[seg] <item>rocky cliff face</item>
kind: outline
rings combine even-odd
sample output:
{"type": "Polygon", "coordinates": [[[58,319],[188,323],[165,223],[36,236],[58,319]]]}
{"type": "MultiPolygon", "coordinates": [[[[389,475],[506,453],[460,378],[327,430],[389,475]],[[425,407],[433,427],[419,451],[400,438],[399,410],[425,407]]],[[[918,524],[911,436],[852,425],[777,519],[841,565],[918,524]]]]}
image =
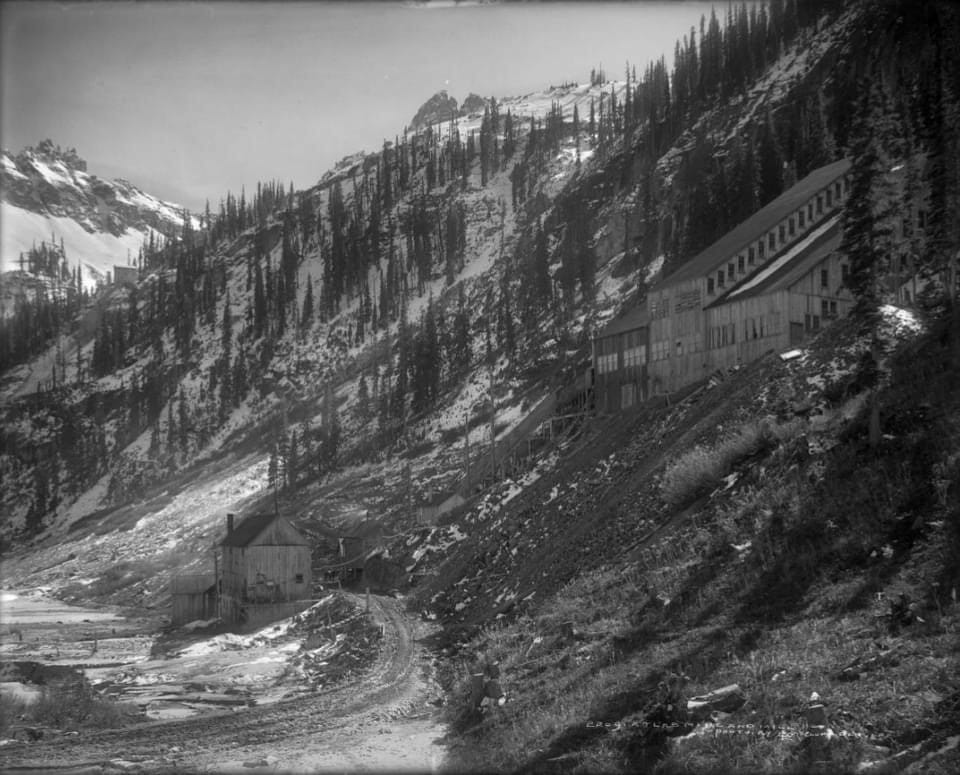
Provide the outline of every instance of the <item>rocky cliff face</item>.
{"type": "Polygon", "coordinates": [[[475,93],[470,93],[460,107],[460,114],[465,116],[477,113],[482,113],[486,105],[486,100],[475,93]]]}
{"type": "Polygon", "coordinates": [[[458,115],[458,103],[456,99],[450,96],[443,90],[435,94],[420,107],[411,121],[410,128],[416,130],[440,122],[446,121],[458,115]]]}

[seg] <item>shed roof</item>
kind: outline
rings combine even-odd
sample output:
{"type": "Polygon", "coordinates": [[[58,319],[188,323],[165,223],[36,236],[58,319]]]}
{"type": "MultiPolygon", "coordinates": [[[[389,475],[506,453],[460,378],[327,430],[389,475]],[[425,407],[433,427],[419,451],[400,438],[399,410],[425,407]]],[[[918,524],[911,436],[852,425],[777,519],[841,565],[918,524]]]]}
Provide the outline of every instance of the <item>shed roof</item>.
{"type": "Polygon", "coordinates": [[[726,293],[711,303],[708,307],[715,307],[729,302],[742,300],[790,286],[804,274],[830,254],[838,250],[842,239],[842,230],[839,216],[835,216],[769,264],[735,285],[726,293]]]}
{"type": "Polygon", "coordinates": [[[657,287],[664,287],[708,273],[717,265],[762,236],[792,212],[798,209],[813,195],[847,172],[850,166],[850,159],[842,159],[813,171],[800,181],[691,259],[659,283],[657,287]]]}
{"type": "Polygon", "coordinates": [[[645,308],[640,307],[631,309],[626,313],[608,323],[602,330],[599,336],[604,337],[611,336],[645,327],[649,322],[649,317],[648,312],[645,308]]]}
{"type": "Polygon", "coordinates": [[[170,582],[170,591],[172,595],[183,594],[200,594],[205,592],[211,588],[215,583],[215,578],[213,574],[180,574],[171,577],[170,582]]]}
{"type": "Polygon", "coordinates": [[[254,544],[279,545],[304,545],[309,546],[309,541],[285,518],[277,514],[254,514],[240,522],[221,542],[221,546],[244,547],[254,544]]]}

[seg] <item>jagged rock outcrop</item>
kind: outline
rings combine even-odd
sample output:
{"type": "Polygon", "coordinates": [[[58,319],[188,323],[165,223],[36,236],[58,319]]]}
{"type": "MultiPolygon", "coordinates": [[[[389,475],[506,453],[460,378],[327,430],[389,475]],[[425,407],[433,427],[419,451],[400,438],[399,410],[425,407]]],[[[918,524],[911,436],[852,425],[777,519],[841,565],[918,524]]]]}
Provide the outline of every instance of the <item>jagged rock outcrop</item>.
{"type": "Polygon", "coordinates": [[[446,90],[441,90],[425,102],[418,110],[411,121],[410,126],[414,130],[423,128],[432,124],[449,120],[458,114],[458,105],[457,100],[449,95],[446,90]]]}
{"type": "Polygon", "coordinates": [[[482,113],[487,103],[486,99],[476,94],[471,92],[460,106],[460,115],[465,116],[476,113],[482,113]]]}

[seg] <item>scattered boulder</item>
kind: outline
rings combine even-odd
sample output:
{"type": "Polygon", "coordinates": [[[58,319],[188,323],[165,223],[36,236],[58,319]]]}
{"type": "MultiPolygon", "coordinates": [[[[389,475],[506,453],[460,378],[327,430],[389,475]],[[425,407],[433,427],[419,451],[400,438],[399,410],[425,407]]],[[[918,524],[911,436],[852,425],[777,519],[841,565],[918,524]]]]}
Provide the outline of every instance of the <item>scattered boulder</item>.
{"type": "Polygon", "coordinates": [[[732,684],[727,686],[714,690],[705,695],[690,698],[687,702],[687,710],[694,720],[700,721],[708,718],[715,712],[731,713],[741,708],[746,703],[746,697],[738,684],[732,684]]]}
{"type": "Polygon", "coordinates": [[[892,667],[899,664],[899,656],[896,649],[889,649],[873,656],[866,658],[862,656],[857,657],[849,664],[843,668],[834,676],[837,681],[852,681],[859,680],[862,674],[884,667],[892,667]]]}

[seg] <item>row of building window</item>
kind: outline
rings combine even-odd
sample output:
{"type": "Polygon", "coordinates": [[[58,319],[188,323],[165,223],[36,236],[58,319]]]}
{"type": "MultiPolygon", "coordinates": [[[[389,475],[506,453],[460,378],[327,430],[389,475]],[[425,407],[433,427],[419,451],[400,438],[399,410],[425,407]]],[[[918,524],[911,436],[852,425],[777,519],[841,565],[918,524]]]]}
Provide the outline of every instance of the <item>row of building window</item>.
{"type": "Polygon", "coordinates": [[[708,348],[713,349],[735,344],[735,324],[731,323],[720,326],[714,326],[709,328],[708,333],[708,348]]]}
{"type": "Polygon", "coordinates": [[[599,355],[597,359],[597,369],[599,374],[609,373],[617,370],[617,365],[618,357],[616,353],[599,355]]]}
{"type": "Polygon", "coordinates": [[[843,195],[847,193],[848,182],[844,178],[829,186],[783,223],[779,224],[775,231],[770,231],[766,236],[766,241],[762,238],[748,247],[745,254],[738,255],[735,261],[730,261],[725,269],[719,269],[715,276],[706,277],[707,294],[712,294],[724,288],[727,282],[734,283],[737,276],[746,274],[748,267],[754,267],[757,261],[764,262],[768,248],[771,254],[788,242],[798,233],[814,225],[815,216],[822,216],[825,210],[833,209],[834,199],[839,203],[843,195]]]}
{"type": "Polygon", "coordinates": [[[646,362],[646,347],[642,345],[623,350],[624,366],[626,368],[641,366],[646,362]]]}
{"type": "Polygon", "coordinates": [[[649,308],[650,319],[660,319],[669,317],[670,311],[670,302],[669,298],[663,298],[659,300],[651,300],[649,308]]]}
{"type": "MultiPolygon", "coordinates": [[[[780,313],[774,312],[766,315],[748,318],[744,318],[741,336],[742,341],[754,340],[779,333],[780,321],[780,313]]],[[[735,344],[737,340],[736,323],[723,324],[725,325],[711,327],[708,332],[708,346],[711,350],[735,344]]]]}
{"type": "Polygon", "coordinates": [[[666,359],[670,356],[669,343],[665,341],[661,342],[656,342],[651,345],[651,361],[655,362],[666,359]]]}
{"type": "MultiPolygon", "coordinates": [[[[646,363],[646,347],[642,345],[623,350],[623,368],[639,367],[646,363]]],[[[620,368],[618,364],[619,360],[618,353],[614,352],[613,353],[599,354],[597,357],[597,370],[599,374],[605,374],[615,372],[620,368]]]]}
{"type": "MultiPolygon", "coordinates": [[[[686,354],[700,352],[702,349],[702,335],[698,332],[692,336],[686,339],[686,341],[677,339],[673,347],[673,352],[678,358],[686,354]]],[[[651,361],[658,361],[667,359],[672,356],[670,342],[665,341],[651,343],[651,361]]]]}

